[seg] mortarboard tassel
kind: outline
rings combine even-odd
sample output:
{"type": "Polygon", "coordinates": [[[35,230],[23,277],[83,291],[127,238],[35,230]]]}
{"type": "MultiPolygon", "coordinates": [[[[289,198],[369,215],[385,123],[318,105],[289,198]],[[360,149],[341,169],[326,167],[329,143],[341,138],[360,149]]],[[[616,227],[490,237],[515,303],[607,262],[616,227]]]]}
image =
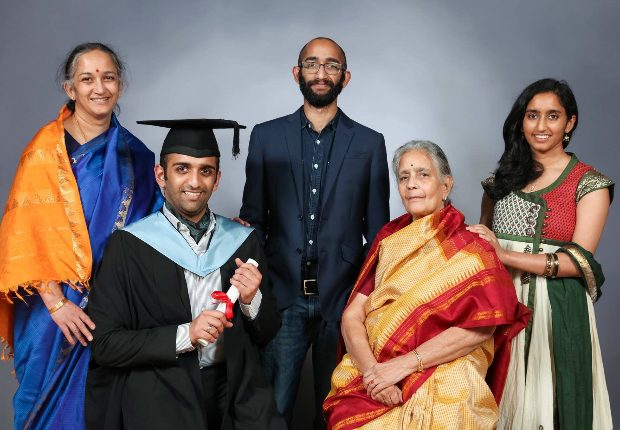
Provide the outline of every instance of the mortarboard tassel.
{"type": "Polygon", "coordinates": [[[234,128],[233,145],[232,154],[233,152],[233,157],[236,159],[240,152],[239,135],[239,128],[238,123],[234,128]]]}

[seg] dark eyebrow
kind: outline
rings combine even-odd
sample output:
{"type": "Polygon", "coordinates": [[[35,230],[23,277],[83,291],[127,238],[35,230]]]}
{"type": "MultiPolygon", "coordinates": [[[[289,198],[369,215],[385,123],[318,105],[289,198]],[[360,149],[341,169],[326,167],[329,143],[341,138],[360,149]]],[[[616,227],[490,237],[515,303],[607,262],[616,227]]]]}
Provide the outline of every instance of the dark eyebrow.
{"type": "MultiPolygon", "coordinates": [[[[336,58],[332,57],[329,57],[325,59],[325,63],[336,63],[341,64],[340,60],[336,58]]],[[[318,57],[314,56],[310,57],[308,57],[303,60],[304,62],[307,61],[314,61],[314,62],[318,61],[318,57]]]]}
{"type": "Polygon", "coordinates": [[[202,170],[209,169],[213,170],[217,170],[217,166],[210,164],[204,164],[196,166],[194,166],[191,164],[187,162],[176,162],[171,165],[174,167],[183,167],[190,168],[194,167],[199,169],[202,170]]]}
{"type": "MultiPolygon", "coordinates": [[[[540,113],[540,111],[535,109],[528,109],[527,108],[526,113],[540,113]]],[[[548,110],[547,113],[559,113],[563,112],[561,110],[551,109],[552,110],[548,110]]]]}

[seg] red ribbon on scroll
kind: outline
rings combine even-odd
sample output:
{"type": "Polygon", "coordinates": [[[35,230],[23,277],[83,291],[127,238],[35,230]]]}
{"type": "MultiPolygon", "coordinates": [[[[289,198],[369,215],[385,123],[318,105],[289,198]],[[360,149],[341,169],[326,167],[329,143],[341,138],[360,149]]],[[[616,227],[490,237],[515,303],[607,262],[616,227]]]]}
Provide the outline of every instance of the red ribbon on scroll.
{"type": "Polygon", "coordinates": [[[214,299],[213,303],[220,302],[225,303],[226,305],[225,315],[228,320],[231,320],[233,317],[233,304],[229,297],[222,291],[214,291],[211,295],[212,299],[214,299]]]}

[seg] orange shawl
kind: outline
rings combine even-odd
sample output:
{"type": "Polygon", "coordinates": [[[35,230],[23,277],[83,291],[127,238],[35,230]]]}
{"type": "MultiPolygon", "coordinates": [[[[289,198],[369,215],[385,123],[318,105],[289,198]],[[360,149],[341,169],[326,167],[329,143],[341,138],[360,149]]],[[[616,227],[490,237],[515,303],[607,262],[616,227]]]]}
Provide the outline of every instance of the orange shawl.
{"type": "Polygon", "coordinates": [[[13,312],[12,299],[23,293],[30,294],[44,283],[51,281],[64,282],[74,287],[87,286],[91,274],[92,258],[89,237],[76,180],[73,174],[65,145],[63,121],[72,114],[63,106],[57,119],[44,126],[35,136],[25,149],[19,163],[0,226],[0,344],[7,343],[1,354],[5,358],[5,349],[13,347],[13,312]]]}

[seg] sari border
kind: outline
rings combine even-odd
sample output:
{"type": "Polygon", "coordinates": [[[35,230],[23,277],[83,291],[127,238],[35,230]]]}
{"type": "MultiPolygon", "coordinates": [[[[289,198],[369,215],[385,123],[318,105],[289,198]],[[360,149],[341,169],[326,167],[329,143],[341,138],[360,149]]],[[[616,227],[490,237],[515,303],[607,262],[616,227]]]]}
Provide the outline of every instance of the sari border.
{"type": "Polygon", "coordinates": [[[582,273],[584,281],[586,282],[587,291],[593,303],[597,301],[599,297],[595,275],[588,261],[577,246],[569,244],[560,248],[558,251],[567,253],[571,258],[579,267],[582,273]]]}
{"type": "MultiPolygon", "coordinates": [[[[71,208],[72,204],[76,202],[80,210],[82,206],[79,194],[74,192],[77,190],[77,182],[71,185],[71,177],[75,181],[73,174],[70,170],[70,166],[64,138],[63,128],[63,121],[70,116],[68,109],[63,107],[56,122],[58,137],[56,146],[58,179],[59,183],[60,193],[67,218],[69,220],[72,242],[72,249],[76,256],[75,265],[76,274],[81,281],[86,282],[89,276],[89,271],[81,262],[87,260],[86,252],[81,244],[80,235],[76,228],[78,223],[74,219],[77,214],[76,208],[71,208]],[[73,202],[67,197],[72,193],[75,194],[75,201],[73,202]]],[[[68,283],[73,287],[74,283],[68,283]]],[[[82,219],[85,217],[82,212],[82,219]]]]}

